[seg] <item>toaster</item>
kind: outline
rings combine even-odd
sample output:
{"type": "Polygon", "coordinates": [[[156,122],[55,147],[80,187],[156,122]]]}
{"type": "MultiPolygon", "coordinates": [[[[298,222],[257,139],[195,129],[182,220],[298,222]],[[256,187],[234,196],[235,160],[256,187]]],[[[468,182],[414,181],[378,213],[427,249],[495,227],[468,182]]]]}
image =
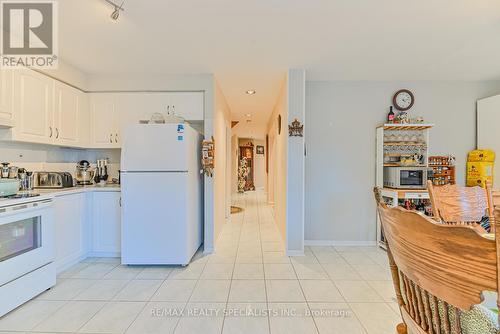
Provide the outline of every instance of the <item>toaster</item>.
{"type": "Polygon", "coordinates": [[[47,189],[64,188],[73,187],[73,178],[71,174],[67,172],[40,172],[34,172],[34,188],[43,188],[47,189]]]}

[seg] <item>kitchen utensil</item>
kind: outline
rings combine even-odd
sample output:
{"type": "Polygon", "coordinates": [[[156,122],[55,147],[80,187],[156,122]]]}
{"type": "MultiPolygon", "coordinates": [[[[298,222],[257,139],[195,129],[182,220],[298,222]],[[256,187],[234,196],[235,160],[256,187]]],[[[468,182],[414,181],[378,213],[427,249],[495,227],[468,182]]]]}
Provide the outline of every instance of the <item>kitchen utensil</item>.
{"type": "Polygon", "coordinates": [[[26,186],[25,184],[26,189],[24,190],[33,190],[34,186],[34,177],[33,172],[29,171],[27,171],[26,174],[26,186]]]}
{"type": "Polygon", "coordinates": [[[19,190],[19,180],[15,179],[2,178],[1,180],[0,178],[0,197],[10,196],[16,194],[19,190]]]}

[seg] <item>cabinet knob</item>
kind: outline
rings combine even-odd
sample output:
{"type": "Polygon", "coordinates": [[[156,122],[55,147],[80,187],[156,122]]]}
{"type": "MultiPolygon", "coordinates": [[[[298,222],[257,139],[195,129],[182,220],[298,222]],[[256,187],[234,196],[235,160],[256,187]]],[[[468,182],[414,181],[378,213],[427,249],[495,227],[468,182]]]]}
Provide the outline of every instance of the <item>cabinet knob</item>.
{"type": "Polygon", "coordinates": [[[113,137],[112,139],[113,135],[114,134],[110,134],[110,139],[109,139],[111,144],[112,142],[113,144],[113,137]]]}
{"type": "Polygon", "coordinates": [[[59,132],[58,128],[54,128],[56,129],[56,139],[60,138],[59,137],[59,132]]]}
{"type": "Polygon", "coordinates": [[[53,127],[49,126],[49,132],[50,130],[49,134],[49,138],[52,138],[53,132],[52,128],[53,127]]]}

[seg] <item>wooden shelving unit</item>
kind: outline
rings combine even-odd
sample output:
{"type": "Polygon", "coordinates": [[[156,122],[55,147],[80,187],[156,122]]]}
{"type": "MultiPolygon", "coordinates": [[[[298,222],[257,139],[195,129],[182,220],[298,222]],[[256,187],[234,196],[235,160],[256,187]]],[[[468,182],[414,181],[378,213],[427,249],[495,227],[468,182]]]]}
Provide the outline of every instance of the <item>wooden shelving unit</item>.
{"type": "MultiPolygon", "coordinates": [[[[428,167],[429,145],[429,130],[435,125],[431,124],[384,124],[376,127],[376,186],[382,188],[382,196],[389,206],[398,206],[401,201],[409,200],[411,201],[428,200],[429,196],[427,190],[421,189],[398,189],[384,188],[383,172],[385,167],[405,167],[405,165],[397,162],[389,162],[385,160],[390,157],[400,157],[405,155],[405,151],[409,152],[416,151],[423,155],[423,163],[417,165],[420,167],[428,167]],[[398,140],[398,136],[406,132],[411,135],[404,136],[409,140],[398,140]],[[392,133],[397,133],[396,140],[387,140],[392,133]],[[418,140],[410,140],[417,135],[418,140]]],[[[376,220],[378,245],[385,249],[385,242],[378,214],[376,220]]]]}
{"type": "Polygon", "coordinates": [[[412,131],[419,130],[424,130],[432,128],[435,124],[384,124],[379,126],[378,125],[377,129],[381,128],[385,130],[408,130],[412,131]]]}

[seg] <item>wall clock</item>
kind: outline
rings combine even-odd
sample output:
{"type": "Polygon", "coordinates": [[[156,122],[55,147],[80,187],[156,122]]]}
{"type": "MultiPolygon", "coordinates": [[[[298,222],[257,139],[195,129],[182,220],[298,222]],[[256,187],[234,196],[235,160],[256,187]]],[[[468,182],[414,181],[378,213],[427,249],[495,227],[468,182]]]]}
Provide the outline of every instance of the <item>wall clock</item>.
{"type": "Polygon", "coordinates": [[[395,108],[401,111],[406,111],[410,109],[413,105],[415,100],[412,92],[406,89],[404,89],[397,91],[394,95],[393,100],[393,104],[395,108]]]}

